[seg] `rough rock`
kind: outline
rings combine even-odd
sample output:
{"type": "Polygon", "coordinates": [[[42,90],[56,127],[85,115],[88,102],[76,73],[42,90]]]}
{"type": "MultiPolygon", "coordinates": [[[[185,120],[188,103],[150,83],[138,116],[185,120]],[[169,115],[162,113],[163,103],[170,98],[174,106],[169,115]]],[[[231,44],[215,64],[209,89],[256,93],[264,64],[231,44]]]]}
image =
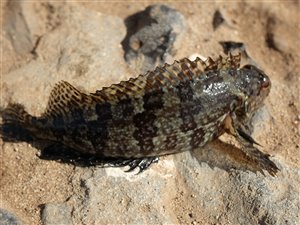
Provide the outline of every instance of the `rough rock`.
{"type": "Polygon", "coordinates": [[[278,51],[282,53],[288,53],[294,50],[292,46],[297,44],[298,40],[296,35],[288,38],[291,38],[291,45],[286,42],[287,38],[288,39],[287,35],[293,31],[296,28],[290,25],[286,26],[282,26],[282,21],[278,18],[275,16],[270,16],[267,21],[266,30],[267,31],[266,36],[266,42],[268,47],[276,51],[278,51]]]}
{"type": "Polygon", "coordinates": [[[71,225],[73,224],[71,218],[71,208],[66,205],[67,204],[61,203],[49,203],[45,205],[42,212],[42,223],[45,225],[56,225],[58,224],[71,225]]]}
{"type": "MultiPolygon", "coordinates": [[[[78,224],[273,224],[299,224],[300,209],[299,192],[300,183],[299,132],[299,123],[295,122],[299,115],[299,86],[295,85],[298,81],[299,67],[299,45],[295,45],[295,32],[287,28],[295,26],[297,11],[292,3],[266,4],[268,3],[220,4],[178,3],[172,1],[171,7],[182,13],[185,17],[187,25],[186,35],[182,36],[182,48],[178,48],[174,58],[180,58],[194,53],[215,57],[223,52],[219,42],[245,43],[252,57],[271,78],[272,88],[265,107],[260,110],[254,119],[254,138],[262,145],[261,150],[269,154],[280,170],[276,177],[261,174],[253,164],[247,162],[233,139],[225,135],[213,142],[205,148],[172,156],[161,157],[160,161],[142,174],[125,173],[123,168],[82,167],[52,161],[42,160],[38,156],[41,149],[27,143],[14,143],[4,142],[1,138],[0,191],[2,200],[8,202],[10,212],[19,217],[24,224],[56,223],[63,216],[58,222],[78,224]],[[274,41],[280,52],[267,45],[266,38],[268,17],[266,11],[282,19],[271,30],[274,34],[274,41]],[[212,22],[214,12],[219,9],[226,21],[230,21],[235,26],[219,26],[214,33],[212,22]],[[286,55],[290,54],[288,60],[281,55],[282,51],[286,55]],[[288,34],[281,34],[279,30],[285,30],[288,34]]],[[[17,10],[22,10],[23,19],[30,29],[17,29],[18,35],[29,35],[29,40],[36,40],[33,34],[39,34],[39,41],[26,50],[32,57],[27,61],[10,68],[2,77],[1,90],[1,108],[11,101],[22,103],[31,114],[39,115],[44,111],[51,88],[58,81],[63,79],[88,92],[93,92],[97,89],[137,75],[131,72],[124,60],[124,53],[121,44],[127,32],[122,19],[142,10],[147,5],[138,3],[130,5],[123,3],[117,4],[99,3],[87,6],[83,4],[66,2],[62,5],[45,1],[47,3],[28,2],[17,10]],[[40,26],[34,26],[38,21],[42,21],[40,26]]],[[[8,54],[2,55],[7,62],[11,61],[9,51],[19,54],[15,48],[5,48],[8,54]]],[[[14,45],[7,32],[12,29],[11,25],[3,36],[4,42],[14,45]]]]}
{"type": "Polygon", "coordinates": [[[14,215],[6,210],[0,208],[0,224],[3,225],[21,225],[21,224],[18,218],[14,215]]]}
{"type": "Polygon", "coordinates": [[[177,222],[172,213],[168,213],[168,208],[169,196],[164,193],[169,192],[166,177],[171,177],[152,171],[138,175],[134,173],[125,173],[123,169],[111,168],[104,169],[98,168],[91,171],[87,171],[81,178],[81,184],[84,191],[84,196],[80,199],[70,199],[77,202],[78,207],[74,208],[75,221],[81,221],[85,224],[158,224],[162,223],[169,224],[173,224],[177,222]]]}
{"type": "MultiPolygon", "coordinates": [[[[23,94],[24,92],[29,93],[36,91],[40,93],[35,100],[40,104],[42,112],[46,104],[50,89],[58,81],[63,79],[68,81],[78,87],[83,87],[92,90],[99,89],[99,83],[105,85],[109,85],[113,82],[117,82],[122,79],[127,72],[124,61],[120,57],[122,54],[120,43],[125,33],[125,28],[122,24],[122,20],[116,17],[104,16],[96,12],[92,13],[88,11],[80,10],[74,5],[60,9],[61,25],[52,31],[42,36],[35,50],[37,56],[36,60],[29,61],[27,65],[8,74],[9,79],[3,79],[2,88],[6,88],[9,90],[15,90],[10,97],[12,101],[20,101],[24,103],[27,109],[31,109],[32,96],[23,94]],[[110,80],[108,80],[106,74],[109,74],[110,80]],[[19,90],[20,84],[24,88],[19,90]]],[[[33,107],[38,107],[35,103],[33,107]]],[[[17,35],[21,36],[22,32],[17,35]]]]}
{"type": "MultiPolygon", "coordinates": [[[[288,171],[281,167],[283,179],[274,178],[257,173],[258,174],[240,171],[238,172],[231,168],[228,173],[218,168],[209,167],[206,163],[199,164],[199,156],[194,158],[187,155],[184,159],[178,160],[176,166],[186,186],[184,194],[180,196],[180,200],[185,199],[191,203],[189,209],[185,206],[183,211],[191,211],[192,214],[201,216],[194,220],[201,225],[201,219],[205,221],[210,221],[209,224],[296,224],[299,219],[299,182],[292,180],[300,174],[297,168],[292,168],[288,171]],[[195,206],[200,205],[201,210],[195,206]],[[195,193],[189,197],[189,193],[195,193]],[[287,189],[285,183],[289,184],[287,189]],[[210,174],[209,178],[206,174],[210,174]],[[222,187],[219,186],[222,182],[222,187]]],[[[212,147],[210,151],[217,153],[212,147]]],[[[283,161],[275,161],[280,165],[283,161]]],[[[182,223],[187,219],[183,218],[182,223]]],[[[208,153],[207,150],[203,154],[208,153]]]]}
{"type": "Polygon", "coordinates": [[[179,12],[165,5],[153,5],[148,7],[143,11],[128,17],[125,22],[127,25],[127,35],[123,41],[123,45],[126,52],[125,57],[126,61],[134,65],[143,73],[153,69],[157,66],[171,60],[175,52],[176,48],[180,47],[182,37],[186,28],[184,16],[179,12]]]}
{"type": "Polygon", "coordinates": [[[7,32],[7,34],[9,37],[14,48],[17,53],[22,54],[30,52],[33,48],[34,44],[33,36],[32,36],[25,20],[23,12],[25,11],[23,7],[24,5],[25,4],[20,1],[10,1],[7,6],[8,14],[7,12],[4,28],[7,32]]]}

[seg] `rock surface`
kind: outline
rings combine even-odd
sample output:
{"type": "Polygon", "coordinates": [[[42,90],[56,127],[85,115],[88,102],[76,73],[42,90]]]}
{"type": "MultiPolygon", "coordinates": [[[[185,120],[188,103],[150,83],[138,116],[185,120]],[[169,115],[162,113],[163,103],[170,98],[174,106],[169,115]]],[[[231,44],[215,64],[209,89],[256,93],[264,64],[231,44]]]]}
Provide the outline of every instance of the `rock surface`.
{"type": "MultiPolygon", "coordinates": [[[[224,51],[220,43],[225,41],[244,43],[248,54],[272,79],[272,89],[265,106],[259,112],[254,120],[254,137],[262,146],[262,150],[272,155],[272,159],[281,170],[276,177],[259,173],[254,165],[248,164],[233,139],[225,135],[204,148],[193,152],[187,152],[172,156],[162,157],[160,161],[142,174],[124,173],[125,169],[89,167],[80,167],[55,161],[42,160],[38,157],[40,150],[25,142],[12,143],[1,140],[0,188],[2,208],[18,216],[23,224],[53,224],[62,222],[68,224],[255,224],[299,224],[300,209],[299,194],[300,181],[299,126],[299,62],[300,52],[299,33],[299,4],[292,2],[272,3],[179,3],[173,2],[167,5],[183,14],[186,20],[187,30],[182,39],[182,47],[177,50],[175,58],[179,59],[196,53],[206,56],[216,57],[224,51]],[[227,23],[221,23],[215,31],[212,23],[214,14],[218,9],[227,23]]],[[[1,90],[1,108],[11,101],[22,103],[30,113],[38,115],[43,112],[51,89],[56,82],[63,79],[88,92],[93,92],[100,88],[136,75],[140,68],[129,67],[124,60],[124,53],[121,44],[126,34],[125,18],[146,8],[146,3],[84,3],[28,2],[12,3],[8,1],[1,4],[4,14],[1,19],[4,29],[2,33],[3,51],[1,90]]]]}
{"type": "Polygon", "coordinates": [[[184,16],[179,12],[166,5],[151,5],[144,10],[126,18],[125,23],[127,27],[127,35],[122,43],[125,51],[125,58],[128,63],[138,68],[140,72],[144,73],[155,68],[155,66],[161,65],[168,61],[170,64],[176,50],[180,47],[182,39],[186,29],[186,24],[184,16]]]}
{"type": "Polygon", "coordinates": [[[71,213],[71,208],[69,207],[65,204],[55,203],[57,204],[51,203],[49,203],[45,205],[42,213],[42,223],[45,225],[54,225],[59,224],[70,225],[72,224],[71,213]]]}
{"type": "Polygon", "coordinates": [[[17,217],[6,210],[0,209],[0,224],[3,225],[21,225],[21,224],[17,217]]]}

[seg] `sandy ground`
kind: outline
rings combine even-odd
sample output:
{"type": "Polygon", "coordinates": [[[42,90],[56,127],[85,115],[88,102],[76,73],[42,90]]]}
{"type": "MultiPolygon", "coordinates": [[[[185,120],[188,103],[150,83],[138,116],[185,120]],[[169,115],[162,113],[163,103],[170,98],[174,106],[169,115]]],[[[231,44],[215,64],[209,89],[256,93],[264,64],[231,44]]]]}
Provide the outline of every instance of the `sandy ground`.
{"type": "MultiPolygon", "coordinates": [[[[261,144],[266,147],[269,154],[275,155],[287,164],[298,167],[300,163],[299,128],[300,119],[299,102],[300,53],[299,20],[299,3],[295,1],[284,2],[278,1],[248,3],[247,7],[242,3],[195,3],[186,3],[170,1],[168,4],[181,12],[186,18],[188,25],[188,30],[182,49],[178,50],[175,58],[181,58],[195,53],[215,57],[222,51],[222,47],[217,43],[224,36],[228,39],[244,42],[250,55],[270,77],[272,81],[272,90],[266,102],[271,118],[266,132],[258,137],[261,144]],[[220,27],[212,36],[211,20],[208,16],[216,7],[231,15],[227,17],[236,18],[229,22],[229,26],[237,27],[238,33],[228,33],[228,29],[220,27]],[[268,32],[272,33],[275,42],[275,46],[269,46],[266,42],[266,36],[268,32]],[[202,17],[199,13],[208,10],[202,17]],[[213,41],[204,41],[212,37],[213,41]]],[[[67,200],[71,194],[80,184],[75,185],[70,183],[74,176],[75,166],[64,164],[53,161],[43,161],[38,158],[39,151],[27,143],[5,143],[0,139],[1,152],[0,179],[1,208],[5,208],[18,215],[25,224],[41,224],[40,215],[43,204],[50,202],[61,202],[67,200]]],[[[128,16],[143,9],[155,1],[146,1],[139,3],[100,3],[92,2],[77,3],[91,10],[95,10],[105,14],[115,15],[124,19],[128,16]]],[[[1,49],[2,53],[1,64],[2,77],[25,64],[35,58],[29,53],[20,55],[6,45],[8,42],[2,32],[1,49]]],[[[15,91],[1,89],[2,106],[9,98],[9,93],[15,91]]],[[[1,4],[1,25],[5,20],[7,6],[4,0],[1,4]]],[[[190,222],[189,218],[179,214],[177,219],[181,222],[190,222]]],[[[174,199],[175,208],[180,208],[183,200],[179,201],[174,199]]],[[[22,93],[26,95],[39,95],[39,93],[22,93]]],[[[183,212],[187,209],[183,206],[183,212]]]]}

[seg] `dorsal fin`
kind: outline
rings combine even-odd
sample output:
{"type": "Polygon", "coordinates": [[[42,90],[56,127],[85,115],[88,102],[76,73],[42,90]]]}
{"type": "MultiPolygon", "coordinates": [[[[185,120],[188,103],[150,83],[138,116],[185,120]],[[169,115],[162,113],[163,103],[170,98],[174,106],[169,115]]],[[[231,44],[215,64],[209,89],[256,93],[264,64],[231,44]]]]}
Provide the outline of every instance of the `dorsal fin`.
{"type": "Polygon", "coordinates": [[[224,58],[220,56],[218,60],[215,61],[210,58],[204,61],[197,57],[194,61],[185,58],[179,61],[175,61],[172,65],[166,64],[162,67],[158,67],[153,71],[148,72],[144,75],[139,75],[138,77],[129,79],[129,80],[120,82],[119,84],[114,84],[109,87],[105,87],[95,92],[90,96],[98,101],[104,102],[108,101],[113,102],[133,96],[138,97],[150,91],[154,91],[158,89],[165,89],[172,90],[174,86],[178,85],[181,81],[182,82],[189,80],[191,81],[199,76],[204,72],[211,70],[224,69],[230,67],[239,68],[240,62],[240,54],[235,56],[230,55],[224,58]]]}
{"type": "Polygon", "coordinates": [[[236,55],[232,55],[230,52],[228,56],[224,58],[220,55],[218,59],[217,59],[215,63],[217,67],[217,69],[221,69],[232,68],[238,69],[240,67],[241,59],[241,53],[240,53],[236,55]]]}
{"type": "Polygon", "coordinates": [[[46,109],[43,115],[43,117],[44,117],[67,116],[70,109],[70,108],[74,109],[79,108],[81,108],[92,102],[92,98],[88,95],[81,92],[74,87],[72,85],[65,81],[61,81],[56,84],[55,85],[51,92],[46,109]]]}
{"type": "Polygon", "coordinates": [[[98,90],[94,93],[91,93],[90,96],[97,102],[115,102],[121,99],[124,99],[130,97],[128,96],[136,95],[140,93],[144,92],[144,88],[146,84],[146,79],[144,75],[140,75],[136,78],[130,78],[129,80],[125,81],[121,81],[120,83],[111,85],[110,87],[104,87],[100,90],[98,90]]]}
{"type": "Polygon", "coordinates": [[[161,67],[157,67],[154,71],[149,71],[144,75],[140,75],[135,78],[130,78],[129,80],[120,82],[119,84],[114,84],[109,87],[105,87],[95,93],[91,94],[92,97],[97,99],[97,101],[107,101],[114,102],[132,96],[138,97],[142,95],[147,92],[165,88],[170,90],[181,82],[188,80],[193,80],[196,76],[201,74],[204,70],[206,66],[205,62],[198,58],[194,61],[185,58],[179,61],[175,61],[172,65],[168,64],[163,64],[165,65],[161,67]]]}

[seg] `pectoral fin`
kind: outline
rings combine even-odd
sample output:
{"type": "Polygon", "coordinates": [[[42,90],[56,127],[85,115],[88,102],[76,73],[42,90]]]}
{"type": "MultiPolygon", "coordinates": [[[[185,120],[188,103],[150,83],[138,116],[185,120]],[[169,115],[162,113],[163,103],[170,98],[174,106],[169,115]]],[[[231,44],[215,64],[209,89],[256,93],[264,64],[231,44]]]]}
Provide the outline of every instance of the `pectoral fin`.
{"type": "Polygon", "coordinates": [[[247,156],[249,160],[255,162],[258,166],[259,167],[261,172],[263,173],[262,169],[263,170],[267,170],[273,177],[279,170],[275,163],[270,160],[268,154],[265,154],[255,147],[253,144],[255,144],[259,145],[243,127],[243,125],[239,123],[239,122],[234,115],[232,116],[228,116],[225,121],[225,128],[227,132],[228,133],[234,136],[240,144],[241,145],[241,149],[247,156]]]}

